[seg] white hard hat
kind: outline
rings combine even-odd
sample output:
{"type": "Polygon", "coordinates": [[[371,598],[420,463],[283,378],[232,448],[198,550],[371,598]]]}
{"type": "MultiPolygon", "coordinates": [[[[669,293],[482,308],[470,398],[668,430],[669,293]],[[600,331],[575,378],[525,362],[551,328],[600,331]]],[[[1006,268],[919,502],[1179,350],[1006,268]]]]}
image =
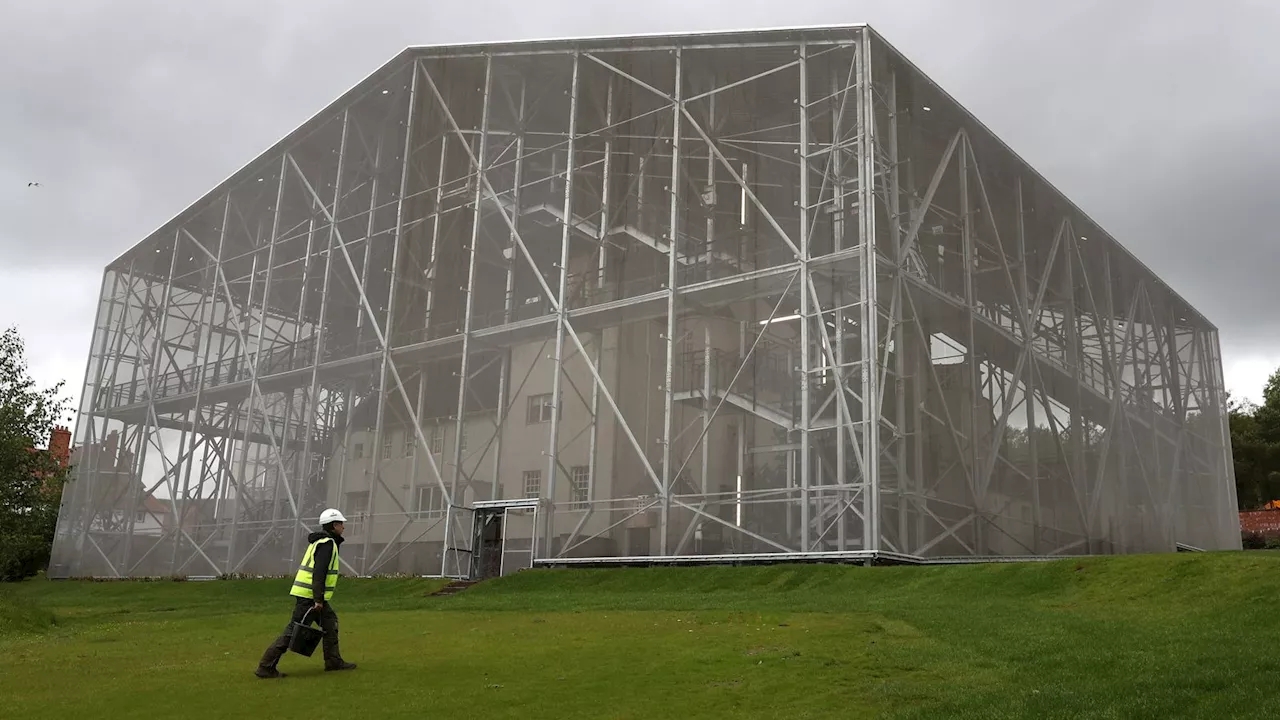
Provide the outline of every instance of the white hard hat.
{"type": "Polygon", "coordinates": [[[332,522],[346,523],[345,517],[336,509],[330,508],[323,511],[319,518],[319,524],[323,526],[332,522]]]}

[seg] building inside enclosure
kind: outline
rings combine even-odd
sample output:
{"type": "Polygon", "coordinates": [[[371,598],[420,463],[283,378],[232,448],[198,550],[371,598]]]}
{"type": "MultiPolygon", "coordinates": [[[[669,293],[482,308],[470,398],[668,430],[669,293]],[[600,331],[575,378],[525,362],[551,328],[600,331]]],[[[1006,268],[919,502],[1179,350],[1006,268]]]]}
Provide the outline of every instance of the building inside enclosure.
{"type": "Polygon", "coordinates": [[[51,576],[291,574],[323,507],[346,513],[345,572],[485,577],[545,563],[774,559],[941,560],[1237,548],[1240,544],[1217,329],[870,28],[852,27],[410,48],[106,268],[76,435],[75,478],[64,493],[51,576]]]}

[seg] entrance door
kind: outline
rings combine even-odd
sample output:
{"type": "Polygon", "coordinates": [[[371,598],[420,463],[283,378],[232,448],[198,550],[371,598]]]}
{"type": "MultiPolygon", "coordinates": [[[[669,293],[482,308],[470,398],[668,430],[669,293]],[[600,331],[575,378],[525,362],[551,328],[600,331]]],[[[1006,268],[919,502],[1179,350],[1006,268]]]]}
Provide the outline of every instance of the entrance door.
{"type": "Polygon", "coordinates": [[[454,506],[447,509],[451,516],[447,522],[447,532],[444,542],[444,550],[442,558],[442,577],[465,578],[469,576],[474,560],[475,539],[473,530],[475,521],[474,513],[471,509],[454,506]]]}
{"type": "Polygon", "coordinates": [[[472,562],[470,578],[479,581],[499,576],[501,572],[504,542],[505,508],[477,509],[474,515],[474,536],[472,562]]]}
{"type": "Polygon", "coordinates": [[[509,574],[532,567],[536,548],[535,538],[539,511],[537,504],[523,502],[474,508],[472,559],[469,578],[473,580],[483,580],[509,574]]]}

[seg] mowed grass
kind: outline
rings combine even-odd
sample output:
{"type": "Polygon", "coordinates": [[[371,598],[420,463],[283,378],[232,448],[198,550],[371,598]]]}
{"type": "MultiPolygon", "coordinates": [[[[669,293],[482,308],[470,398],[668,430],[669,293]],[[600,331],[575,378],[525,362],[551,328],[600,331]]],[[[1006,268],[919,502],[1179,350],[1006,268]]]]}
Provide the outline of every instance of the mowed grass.
{"type": "Polygon", "coordinates": [[[354,673],[323,674],[320,659],[288,655],[280,665],[290,678],[264,682],[251,675],[257,657],[288,619],[287,581],[115,583],[33,582],[0,588],[0,692],[6,717],[67,718],[87,711],[111,718],[291,717],[322,712],[385,718],[485,717],[610,718],[728,717],[739,718],[1220,718],[1273,716],[1280,704],[1280,554],[1232,553],[1088,559],[1032,564],[912,568],[820,566],[534,571],[479,585],[451,599],[424,597],[442,583],[422,580],[342,580],[335,605],[341,616],[343,654],[361,665],[354,673]]]}

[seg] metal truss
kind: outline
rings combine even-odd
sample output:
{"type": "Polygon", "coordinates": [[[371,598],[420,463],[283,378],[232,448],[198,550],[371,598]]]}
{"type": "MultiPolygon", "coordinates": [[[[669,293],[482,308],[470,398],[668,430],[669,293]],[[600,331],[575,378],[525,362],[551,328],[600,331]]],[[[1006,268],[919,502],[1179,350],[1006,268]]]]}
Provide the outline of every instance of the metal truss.
{"type": "Polygon", "coordinates": [[[52,576],[287,574],[321,508],[337,505],[351,518],[343,560],[351,574],[477,575],[494,556],[501,573],[537,564],[742,558],[955,560],[1239,547],[1217,330],[867,27],[409,50],[106,269],[77,432],[76,479],[66,490],[51,571],[52,576]]]}

